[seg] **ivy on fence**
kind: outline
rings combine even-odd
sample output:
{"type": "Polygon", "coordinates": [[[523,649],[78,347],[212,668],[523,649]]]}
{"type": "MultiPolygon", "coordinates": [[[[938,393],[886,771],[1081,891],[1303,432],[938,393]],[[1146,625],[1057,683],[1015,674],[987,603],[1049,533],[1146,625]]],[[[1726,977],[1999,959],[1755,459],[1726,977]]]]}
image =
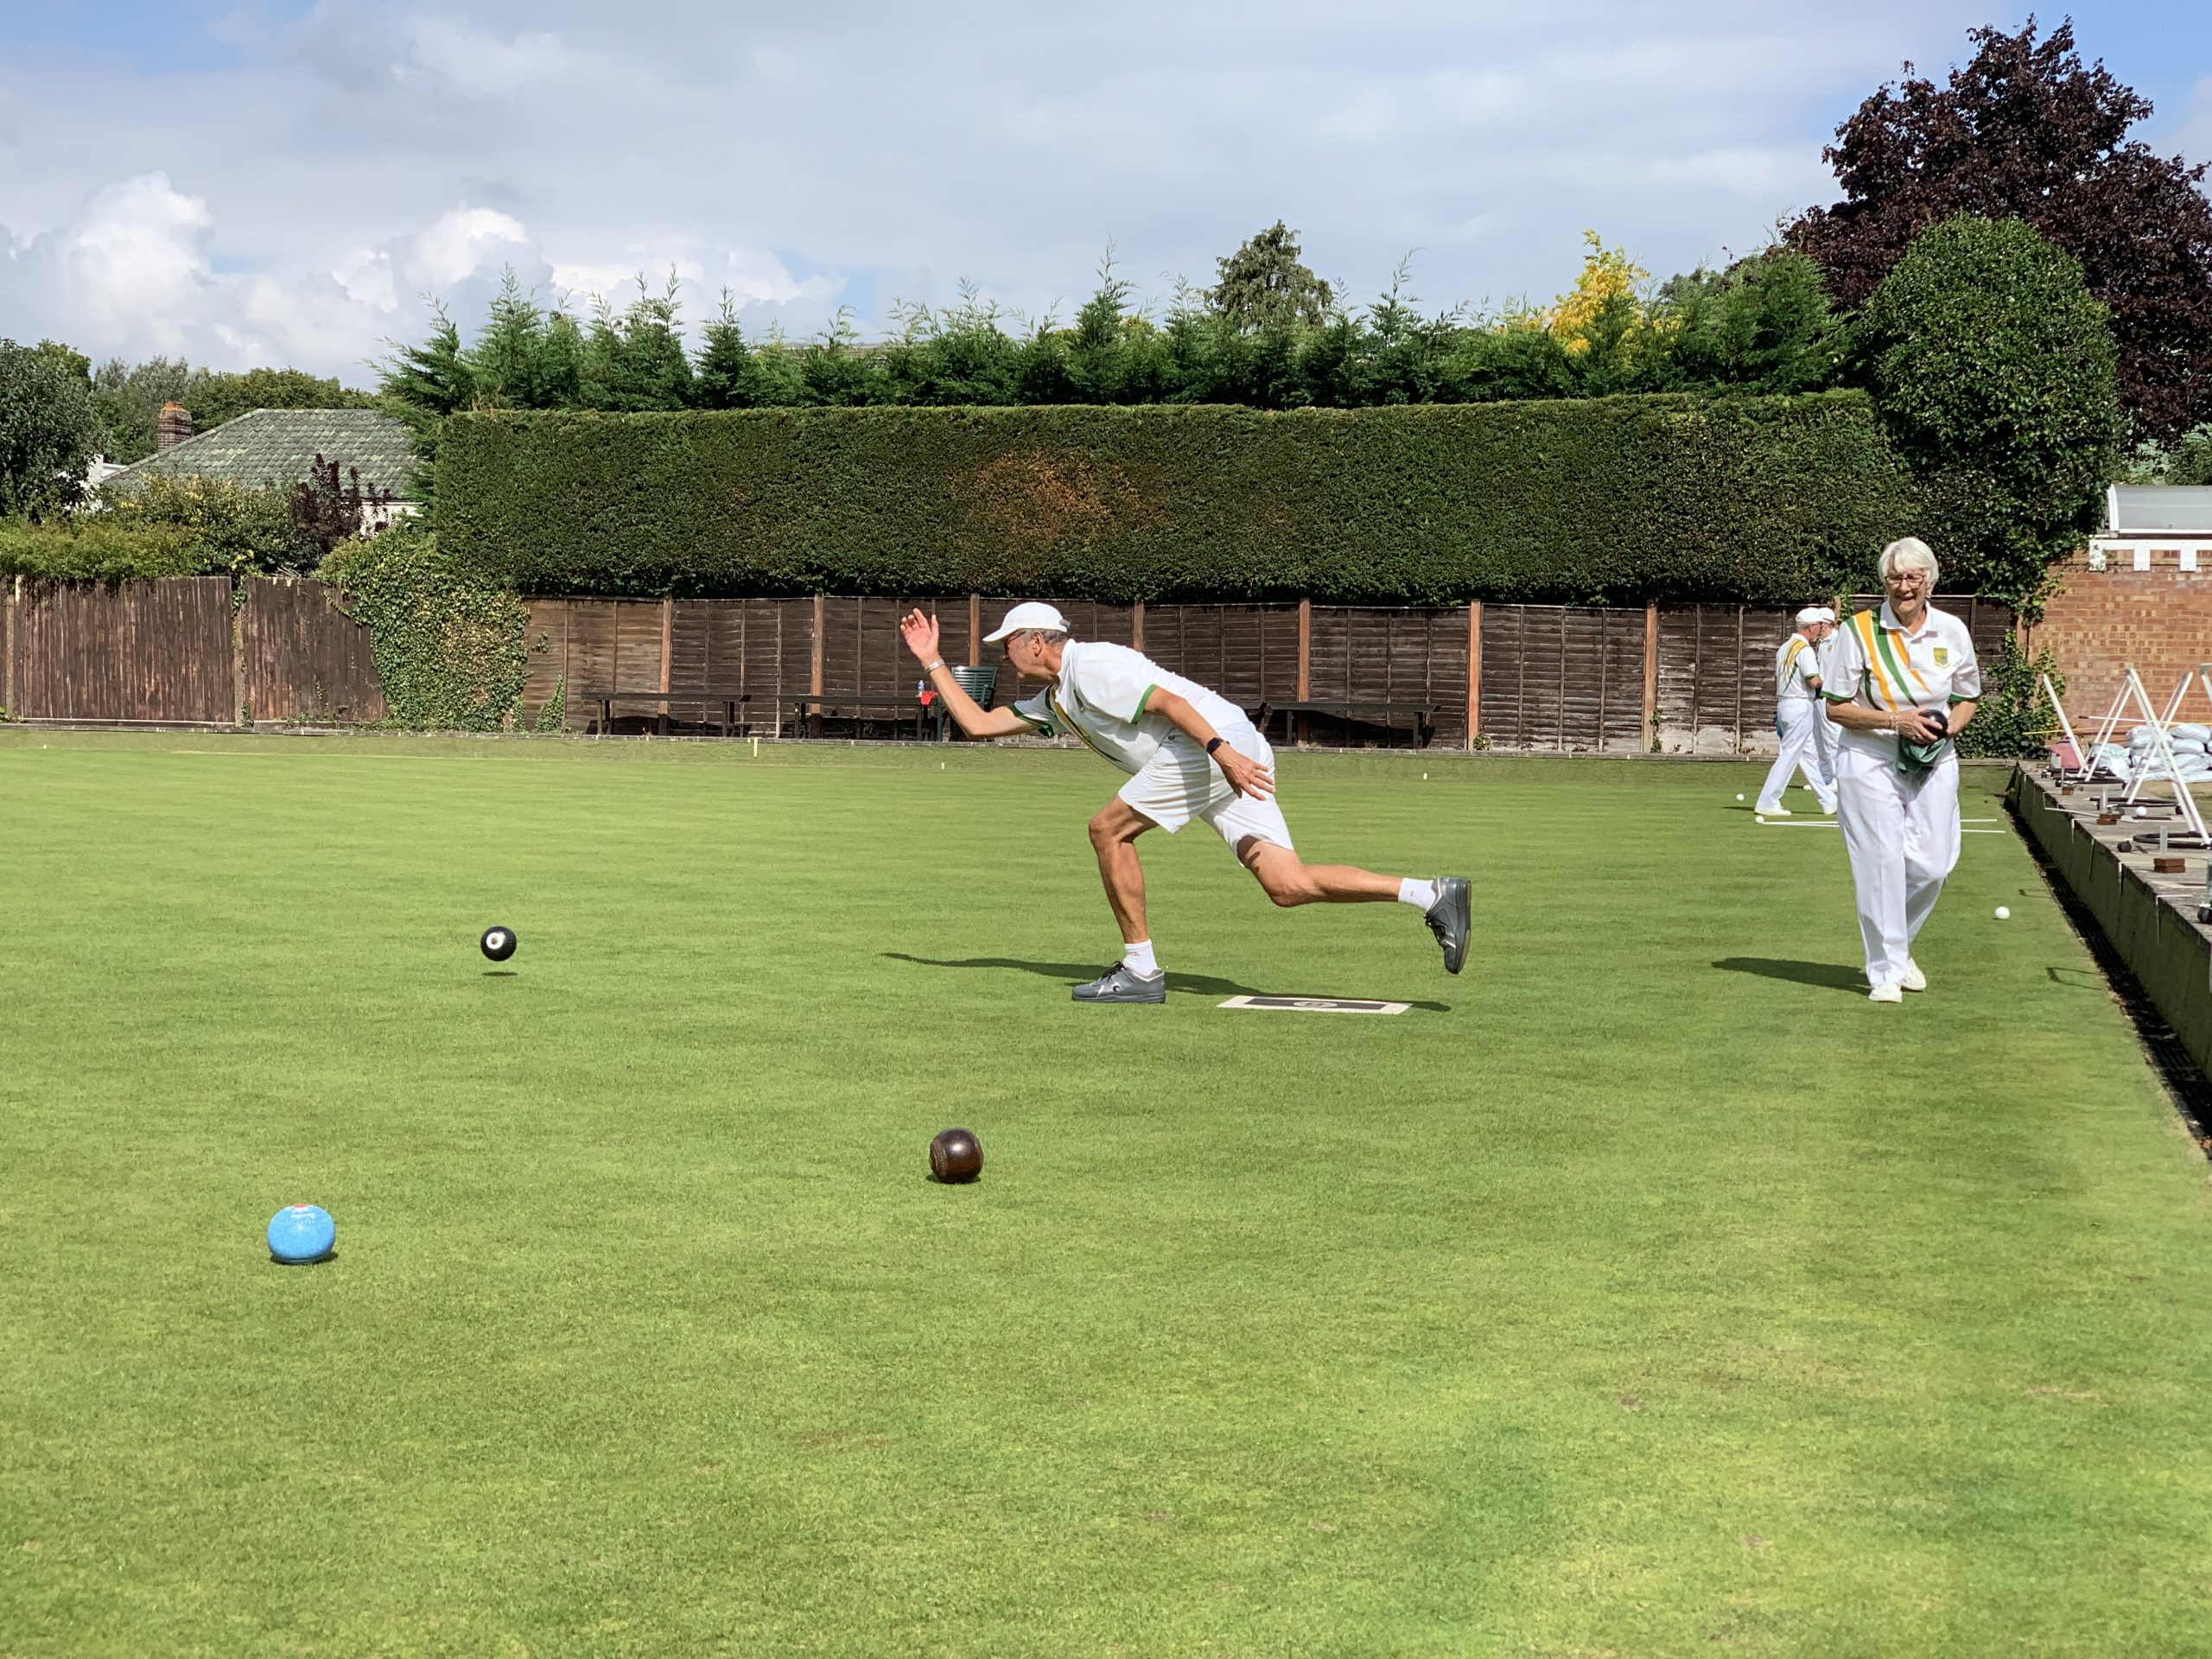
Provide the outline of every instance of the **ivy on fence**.
{"type": "Polygon", "coordinates": [[[342,608],[371,630],[377,666],[394,726],[483,731],[515,725],[528,671],[527,609],[518,597],[460,568],[434,535],[404,526],[369,540],[341,543],[325,563],[321,575],[339,588],[342,608]]]}

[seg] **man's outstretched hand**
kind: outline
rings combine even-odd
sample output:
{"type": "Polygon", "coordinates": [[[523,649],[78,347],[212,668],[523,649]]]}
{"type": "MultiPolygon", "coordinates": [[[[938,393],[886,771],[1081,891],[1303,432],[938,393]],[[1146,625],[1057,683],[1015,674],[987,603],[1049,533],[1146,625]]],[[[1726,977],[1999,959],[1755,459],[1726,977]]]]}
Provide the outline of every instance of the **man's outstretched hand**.
{"type": "Polygon", "coordinates": [[[926,665],[938,660],[941,654],[939,648],[940,626],[937,619],[915,609],[902,619],[899,626],[904,641],[918,662],[926,665]]]}

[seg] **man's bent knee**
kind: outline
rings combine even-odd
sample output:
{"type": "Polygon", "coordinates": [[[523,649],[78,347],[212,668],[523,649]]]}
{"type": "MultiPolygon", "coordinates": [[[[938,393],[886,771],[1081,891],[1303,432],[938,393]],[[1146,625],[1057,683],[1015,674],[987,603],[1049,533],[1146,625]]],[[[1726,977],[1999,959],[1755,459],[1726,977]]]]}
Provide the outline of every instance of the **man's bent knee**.
{"type": "Polygon", "coordinates": [[[1090,838],[1095,848],[1102,852],[1115,845],[1130,842],[1152,826],[1152,823],[1117,799],[1095,815],[1088,825],[1090,838]]]}
{"type": "Polygon", "coordinates": [[[1302,861],[1289,849],[1248,836],[1237,847],[1238,858],[1250,869],[1272,902],[1281,907],[1291,907],[1314,901],[1319,891],[1307,877],[1302,861]]]}

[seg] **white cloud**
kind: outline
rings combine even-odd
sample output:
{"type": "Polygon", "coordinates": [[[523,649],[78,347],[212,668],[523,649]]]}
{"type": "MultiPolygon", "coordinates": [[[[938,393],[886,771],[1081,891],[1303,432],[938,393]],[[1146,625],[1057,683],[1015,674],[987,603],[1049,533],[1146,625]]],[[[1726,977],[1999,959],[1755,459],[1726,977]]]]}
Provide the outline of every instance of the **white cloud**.
{"type": "Polygon", "coordinates": [[[442,16],[415,18],[409,26],[412,48],[406,60],[394,67],[395,75],[403,79],[416,79],[466,95],[506,98],[528,88],[549,85],[584,72],[588,62],[552,33],[526,33],[504,38],[442,16]]]}
{"type": "Polygon", "coordinates": [[[835,296],[840,285],[833,279],[821,275],[802,279],[796,277],[779,257],[760,250],[738,249],[727,253],[719,279],[741,302],[782,306],[802,301],[826,306],[835,296]]]}
{"type": "Polygon", "coordinates": [[[363,249],[353,251],[330,274],[353,301],[363,307],[380,312],[391,312],[398,307],[398,294],[391,257],[388,251],[363,249]]]}
{"type": "Polygon", "coordinates": [[[2212,75],[2195,84],[2188,111],[2174,137],[2173,144],[2158,146],[2160,149],[2174,149],[2192,162],[2212,162],[2212,75]]]}
{"type": "Polygon", "coordinates": [[[1809,202],[1823,193],[1831,178],[1818,156],[1798,148],[1729,146],[1686,154],[1656,157],[1639,163],[1623,159],[1624,168],[1643,167],[1654,182],[1663,187],[1713,190],[1759,200],[1809,202]]]}
{"type": "MultiPolygon", "coordinates": [[[[810,332],[849,301],[865,330],[886,327],[894,297],[943,305],[964,277],[1031,316],[1079,304],[1110,239],[1122,270],[1155,299],[1278,216],[1300,230],[1310,262],[1358,296],[1376,292],[1411,248],[1414,290],[1430,304],[1567,287],[1591,226],[1662,275],[1763,240],[1774,219],[1833,194],[1819,151],[1838,122],[1905,57],[1933,68],[1963,56],[1970,0],[1866,0],[1848,14],[1750,0],[1555,0],[1536,12],[1509,0],[1375,0],[1355,16],[1320,0],[1275,0],[1260,29],[1249,6],[1128,0],[1106,15],[1001,0],[955,0],[925,26],[887,0],[782,10],[671,0],[644,15],[576,0],[415,0],[387,7],[320,0],[306,22],[257,58],[187,73],[14,52],[0,21],[0,220],[16,228],[0,265],[0,333],[52,333],[97,354],[187,349],[213,363],[283,360],[360,383],[384,337],[419,334],[426,290],[472,327],[504,264],[544,299],[601,293],[620,305],[640,270],[655,288],[674,267],[695,323],[727,286],[753,327],[810,332]]],[[[2183,129],[2191,154],[2212,154],[2212,83],[2183,129]]]]}
{"type": "Polygon", "coordinates": [[[486,267],[528,252],[528,234],[522,224],[510,215],[490,208],[456,208],[442,215],[410,244],[405,267],[408,276],[419,285],[441,290],[486,267]]]}
{"type": "Polygon", "coordinates": [[[168,319],[189,309],[215,280],[206,248],[213,220],[204,200],[175,190],[166,175],[157,172],[115,182],[94,194],[79,220],[59,238],[54,250],[83,306],[110,321],[144,316],[168,319]]]}

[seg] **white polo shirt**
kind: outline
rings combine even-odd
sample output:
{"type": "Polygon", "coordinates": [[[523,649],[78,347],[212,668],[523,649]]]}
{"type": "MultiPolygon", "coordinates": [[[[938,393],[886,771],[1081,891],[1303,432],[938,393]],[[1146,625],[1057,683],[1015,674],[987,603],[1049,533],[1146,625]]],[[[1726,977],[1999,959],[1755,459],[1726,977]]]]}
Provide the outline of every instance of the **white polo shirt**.
{"type": "Polygon", "coordinates": [[[1777,696],[1779,701],[1809,701],[1818,696],[1809,681],[1824,678],[1816,648],[1801,634],[1793,633],[1776,654],[1777,696]]]}
{"type": "Polygon", "coordinates": [[[1011,705],[1015,714],[1047,735],[1072,734],[1125,772],[1136,774],[1171,739],[1188,742],[1171,722],[1147,708],[1156,690],[1172,690],[1189,702],[1219,734],[1248,755],[1259,752],[1249,743],[1237,741],[1253,730],[1243,711],[1206,688],[1166,671],[1135,650],[1107,642],[1070,642],[1064,648],[1060,676],[1049,690],[1011,705]]]}
{"type": "MultiPolygon", "coordinates": [[[[1980,699],[1982,689],[1978,659],[1966,625],[1955,615],[1929,605],[1917,630],[1906,632],[1886,600],[1877,612],[1855,612],[1836,632],[1831,675],[1824,681],[1823,694],[1831,702],[1850,702],[1885,711],[1942,709],[1958,702],[1980,699]]],[[[1845,728],[1839,738],[1843,746],[1894,760],[1897,752],[1895,734],[1845,728]]]]}

